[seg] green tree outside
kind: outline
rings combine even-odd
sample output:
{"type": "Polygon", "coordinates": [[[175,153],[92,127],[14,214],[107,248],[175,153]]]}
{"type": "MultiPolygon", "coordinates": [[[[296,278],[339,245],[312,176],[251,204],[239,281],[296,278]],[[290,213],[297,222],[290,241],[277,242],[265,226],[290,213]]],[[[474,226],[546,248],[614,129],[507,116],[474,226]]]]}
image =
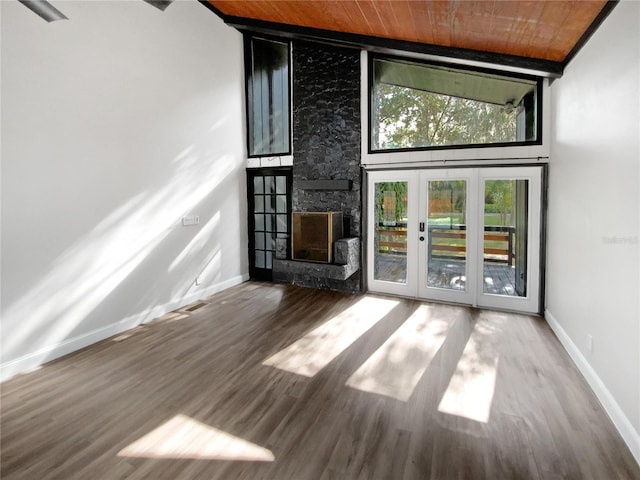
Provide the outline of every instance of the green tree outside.
{"type": "Polygon", "coordinates": [[[376,103],[374,125],[374,144],[380,149],[415,148],[434,146],[512,142],[516,140],[516,112],[506,113],[502,106],[382,83],[376,89],[376,103]]]}

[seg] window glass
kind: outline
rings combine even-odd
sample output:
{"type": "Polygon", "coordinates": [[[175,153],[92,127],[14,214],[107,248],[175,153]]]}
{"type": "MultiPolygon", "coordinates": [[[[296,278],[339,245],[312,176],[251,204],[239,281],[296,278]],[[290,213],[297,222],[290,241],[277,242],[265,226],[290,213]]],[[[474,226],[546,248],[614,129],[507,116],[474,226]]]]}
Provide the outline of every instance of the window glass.
{"type": "Polygon", "coordinates": [[[264,196],[260,195],[254,195],[254,212],[264,212],[264,196]]]}
{"type": "Polygon", "coordinates": [[[249,148],[250,156],[285,154],[290,152],[289,125],[290,121],[289,104],[289,44],[285,42],[280,42],[257,38],[250,38],[248,55],[249,55],[247,87],[249,148]]]}
{"type": "Polygon", "coordinates": [[[255,233],[255,249],[265,250],[265,241],[264,239],[265,237],[264,233],[255,233]]]}
{"type": "Polygon", "coordinates": [[[499,144],[537,141],[537,98],[538,82],[534,79],[517,78],[394,59],[374,58],[372,71],[371,150],[418,149],[465,145],[499,144]]]}
{"type": "Polygon", "coordinates": [[[277,215],[277,232],[280,233],[286,233],[288,232],[287,225],[287,215],[277,215]]]}
{"type": "Polygon", "coordinates": [[[264,215],[260,214],[255,214],[254,218],[255,226],[255,230],[258,231],[263,231],[265,230],[265,226],[264,215]]]}
{"type": "Polygon", "coordinates": [[[254,193],[256,194],[260,194],[264,193],[263,182],[263,177],[257,177],[259,176],[255,177],[254,178],[254,193]]]}
{"type": "Polygon", "coordinates": [[[255,253],[255,267],[258,268],[265,268],[265,251],[256,250],[255,253]]]}
{"type": "Polygon", "coordinates": [[[265,193],[269,194],[276,193],[274,192],[275,186],[275,181],[273,176],[266,176],[265,178],[264,176],[265,188],[265,193]]]}
{"type": "Polygon", "coordinates": [[[265,230],[268,231],[274,231],[275,229],[275,215],[265,215],[265,221],[266,219],[265,226],[265,230]]]}
{"type": "Polygon", "coordinates": [[[278,213],[286,213],[287,211],[287,199],[286,195],[278,195],[277,198],[277,204],[276,209],[278,213]]]}
{"type": "Polygon", "coordinates": [[[275,196],[271,195],[267,196],[266,195],[265,204],[265,212],[270,213],[274,212],[275,210],[275,196]]]}

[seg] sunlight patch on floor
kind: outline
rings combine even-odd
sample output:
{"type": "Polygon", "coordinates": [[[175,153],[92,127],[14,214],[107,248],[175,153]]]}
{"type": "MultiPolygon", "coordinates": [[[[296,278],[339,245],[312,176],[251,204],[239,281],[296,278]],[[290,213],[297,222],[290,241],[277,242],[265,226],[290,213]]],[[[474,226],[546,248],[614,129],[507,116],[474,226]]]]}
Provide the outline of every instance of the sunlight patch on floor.
{"type": "Polygon", "coordinates": [[[495,330],[488,321],[479,320],[474,327],[447,388],[438,408],[440,412],[458,416],[479,422],[485,423],[489,421],[495,388],[499,357],[495,347],[495,330]]]}
{"type": "Polygon", "coordinates": [[[270,450],[200,422],[184,415],[180,414],[128,446],[119,452],[118,456],[141,458],[219,460],[272,462],[276,459],[270,450]]]}
{"type": "Polygon", "coordinates": [[[391,311],[399,302],[394,300],[369,297],[365,297],[352,306],[305,335],[294,343],[265,360],[262,364],[308,377],[313,377],[368,330],[391,311]]]}
{"type": "Polygon", "coordinates": [[[450,323],[444,318],[437,318],[432,315],[433,307],[426,305],[422,305],[387,339],[348,380],[346,385],[355,389],[387,396],[402,401],[407,401],[410,397],[424,373],[444,342],[450,323]]]}

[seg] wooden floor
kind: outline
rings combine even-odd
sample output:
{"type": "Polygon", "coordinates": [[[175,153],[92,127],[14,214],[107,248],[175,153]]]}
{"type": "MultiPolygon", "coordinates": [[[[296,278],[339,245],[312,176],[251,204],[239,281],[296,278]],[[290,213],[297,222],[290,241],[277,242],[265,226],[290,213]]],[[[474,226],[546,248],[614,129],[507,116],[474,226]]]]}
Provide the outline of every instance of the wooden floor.
{"type": "Polygon", "coordinates": [[[1,459],[2,479],[493,479],[640,479],[640,469],[592,393],[543,319],[386,297],[361,296],[249,282],[211,297],[191,311],[185,309],[51,363],[32,373],[2,383],[1,459]]]}

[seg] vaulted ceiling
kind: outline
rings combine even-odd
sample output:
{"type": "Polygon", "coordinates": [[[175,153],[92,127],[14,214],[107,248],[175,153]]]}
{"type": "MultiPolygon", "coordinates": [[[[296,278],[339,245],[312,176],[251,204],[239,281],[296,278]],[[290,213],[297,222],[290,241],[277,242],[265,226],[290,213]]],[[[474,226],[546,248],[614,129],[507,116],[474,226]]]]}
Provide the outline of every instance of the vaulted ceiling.
{"type": "Polygon", "coordinates": [[[517,64],[521,62],[523,67],[542,70],[553,76],[559,76],[566,64],[610,11],[616,3],[603,0],[532,0],[335,0],[207,0],[208,4],[228,23],[240,28],[325,39],[354,44],[367,44],[397,50],[405,50],[444,56],[478,58],[494,63],[517,64]]]}

